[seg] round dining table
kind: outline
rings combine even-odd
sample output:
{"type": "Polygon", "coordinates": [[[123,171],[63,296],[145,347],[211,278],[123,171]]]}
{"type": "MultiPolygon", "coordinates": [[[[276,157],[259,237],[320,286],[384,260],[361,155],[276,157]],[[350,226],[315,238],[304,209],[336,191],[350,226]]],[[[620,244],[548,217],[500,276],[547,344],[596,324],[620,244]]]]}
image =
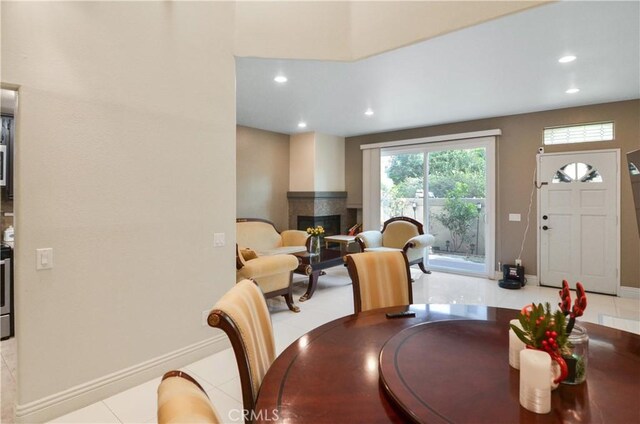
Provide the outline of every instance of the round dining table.
{"type": "Polygon", "coordinates": [[[519,371],[509,366],[508,351],[509,321],[517,317],[519,311],[478,305],[441,305],[431,304],[379,309],[337,319],[321,326],[304,335],[291,345],[274,361],[262,382],[256,405],[256,422],[311,423],[378,423],[401,422],[476,423],[640,423],[640,336],[624,331],[589,323],[579,323],[588,330],[590,341],[586,382],[578,385],[561,384],[552,394],[552,408],[549,414],[535,414],[519,405],[519,371]],[[415,317],[387,318],[386,312],[415,311],[415,317]]]}

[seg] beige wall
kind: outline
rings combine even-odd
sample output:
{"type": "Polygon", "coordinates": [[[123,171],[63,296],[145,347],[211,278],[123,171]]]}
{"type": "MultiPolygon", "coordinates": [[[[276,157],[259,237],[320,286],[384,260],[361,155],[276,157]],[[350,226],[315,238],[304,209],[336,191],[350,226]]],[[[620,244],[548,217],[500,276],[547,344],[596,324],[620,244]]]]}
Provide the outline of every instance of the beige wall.
{"type": "Polygon", "coordinates": [[[290,173],[289,191],[344,191],[345,184],[344,179],[344,137],[339,137],[313,132],[294,134],[290,136],[290,173]]]}
{"type": "Polygon", "coordinates": [[[539,5],[545,2],[533,1],[466,1],[462,2],[438,1],[364,1],[351,3],[351,54],[354,59],[366,57],[440,35],[505,15],[539,5]]]}
{"type": "Polygon", "coordinates": [[[236,204],[237,217],[248,217],[268,219],[273,222],[279,230],[288,229],[288,211],[287,194],[289,183],[289,135],[265,131],[248,127],[238,126],[236,130],[237,170],[236,204]]]}
{"type": "Polygon", "coordinates": [[[289,170],[289,191],[314,191],[315,183],[315,133],[310,132],[291,135],[290,139],[289,170]]]}
{"type": "Polygon", "coordinates": [[[27,423],[48,419],[65,411],[56,408],[56,402],[66,401],[66,409],[88,402],[86,397],[118,391],[160,374],[161,370],[152,368],[163,356],[183,350],[182,362],[192,362],[187,349],[200,347],[222,332],[201,326],[201,314],[235,283],[234,256],[235,226],[235,83],[233,49],[233,5],[228,3],[134,2],[2,2],[2,82],[20,85],[17,138],[16,235],[16,280],[18,363],[18,412],[27,423]],[[53,247],[53,270],[35,271],[35,249],[53,247]],[[213,248],[213,232],[226,232],[227,246],[213,248]],[[100,393],[83,393],[82,384],[93,385],[100,393]]]}
{"type": "Polygon", "coordinates": [[[338,2],[328,1],[281,2],[243,1],[236,3],[236,28],[235,53],[240,56],[336,60],[355,60],[430,38],[545,3],[545,1],[463,1],[459,2],[437,1],[395,1],[391,2],[367,1],[338,2]]]}
{"type": "Polygon", "coordinates": [[[351,60],[351,56],[349,27],[350,21],[349,2],[318,1],[300,2],[254,1],[238,1],[236,5],[236,22],[235,53],[239,56],[270,57],[283,58],[341,60],[351,60]]]}
{"type": "Polygon", "coordinates": [[[315,155],[315,191],[345,191],[344,168],[345,144],[344,137],[333,136],[319,133],[315,133],[316,152],[315,155]]]}
{"type": "MultiPolygon", "coordinates": [[[[621,267],[620,280],[622,286],[640,287],[640,246],[629,177],[626,171],[626,152],[640,148],[640,100],[627,101],[509,116],[360,136],[347,138],[345,150],[345,175],[349,205],[362,205],[362,156],[359,146],[363,144],[493,129],[502,129],[502,135],[497,140],[497,221],[496,262],[512,263],[519,251],[526,222],[526,216],[537,149],[542,143],[542,131],[544,127],[578,123],[611,120],[615,121],[615,140],[611,142],[589,143],[572,146],[545,146],[547,153],[564,151],[619,148],[621,152],[621,267]],[[520,213],[524,219],[520,222],[508,222],[508,213],[520,213]]],[[[537,257],[535,226],[527,238],[522,258],[528,273],[535,274],[537,257]]],[[[535,198],[532,218],[535,223],[536,211],[535,198]]]]}
{"type": "MultiPolygon", "coordinates": [[[[18,411],[24,421],[46,420],[74,408],[156,376],[170,365],[165,356],[181,352],[173,366],[192,361],[218,332],[200,326],[201,312],[209,308],[233,283],[236,204],[235,83],[233,54],[244,55],[343,60],[351,53],[351,20],[343,3],[306,4],[302,15],[298,3],[166,2],[2,2],[2,83],[18,84],[22,101],[18,115],[16,211],[16,278],[18,321],[18,411]],[[54,270],[34,271],[35,248],[54,248],[54,270]],[[227,246],[213,249],[213,232],[226,232],[227,246]]],[[[358,171],[359,156],[345,160],[348,171],[358,171]]],[[[394,28],[405,29],[396,24],[387,27],[390,36],[394,28]]]]}

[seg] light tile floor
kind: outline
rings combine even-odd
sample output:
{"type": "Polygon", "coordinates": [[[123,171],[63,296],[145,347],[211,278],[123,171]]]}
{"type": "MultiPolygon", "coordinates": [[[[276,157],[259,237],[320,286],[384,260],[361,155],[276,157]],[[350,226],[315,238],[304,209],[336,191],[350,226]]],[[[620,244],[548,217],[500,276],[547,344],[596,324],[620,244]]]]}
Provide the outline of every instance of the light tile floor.
{"type": "MultiPolygon", "coordinates": [[[[424,275],[417,269],[412,268],[414,303],[476,304],[518,309],[529,302],[549,302],[554,306],[558,300],[558,290],[529,285],[520,290],[507,290],[498,288],[497,281],[435,272],[430,275],[424,275]]],[[[270,299],[268,303],[271,311],[276,344],[278,354],[299,337],[320,325],[353,312],[353,299],[351,283],[345,267],[337,267],[327,270],[327,275],[320,277],[318,288],[312,299],[304,303],[297,302],[302,311],[297,314],[291,313],[281,299],[270,299]]],[[[161,378],[157,377],[150,381],[53,420],[52,423],[156,423],[156,390],[161,378]]],[[[223,419],[229,422],[242,422],[239,412],[242,408],[241,392],[236,363],[231,349],[227,349],[182,368],[202,384],[223,419]]],[[[640,299],[619,298],[610,296],[588,294],[589,305],[582,320],[640,334],[640,299]]],[[[2,423],[13,423],[13,410],[16,362],[15,351],[15,338],[0,343],[2,358],[2,423]]],[[[296,299],[305,292],[306,287],[303,276],[294,276],[296,299]]]]}

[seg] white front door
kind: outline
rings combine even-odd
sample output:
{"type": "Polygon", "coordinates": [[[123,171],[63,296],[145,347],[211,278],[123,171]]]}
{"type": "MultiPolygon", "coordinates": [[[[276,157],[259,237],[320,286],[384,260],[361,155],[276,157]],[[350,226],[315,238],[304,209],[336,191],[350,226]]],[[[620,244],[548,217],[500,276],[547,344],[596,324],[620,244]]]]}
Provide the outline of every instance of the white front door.
{"type": "Polygon", "coordinates": [[[539,191],[538,224],[540,274],[540,285],[560,287],[563,279],[567,280],[573,289],[576,282],[581,282],[587,291],[611,294],[616,294],[618,285],[619,243],[619,199],[619,176],[618,171],[619,151],[602,151],[580,152],[538,155],[538,181],[543,184],[539,191]]]}

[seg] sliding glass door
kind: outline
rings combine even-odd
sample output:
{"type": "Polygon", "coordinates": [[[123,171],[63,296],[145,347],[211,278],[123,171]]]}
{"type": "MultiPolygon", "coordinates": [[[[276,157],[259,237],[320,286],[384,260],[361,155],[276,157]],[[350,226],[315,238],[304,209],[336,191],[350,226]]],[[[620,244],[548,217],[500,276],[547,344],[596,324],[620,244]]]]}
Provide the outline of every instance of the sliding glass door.
{"type": "Polygon", "coordinates": [[[396,153],[392,151],[387,155],[384,151],[381,157],[381,168],[382,172],[381,179],[381,223],[394,216],[405,216],[413,218],[424,224],[424,206],[423,202],[425,182],[425,152],[396,153]]]}
{"type": "Polygon", "coordinates": [[[473,141],[434,143],[411,147],[382,149],[380,159],[381,182],[380,198],[381,202],[380,218],[381,224],[392,216],[405,216],[413,218],[424,224],[425,230],[436,238],[428,257],[426,264],[430,269],[477,275],[491,276],[494,243],[492,230],[488,227],[487,213],[493,214],[493,191],[489,182],[495,181],[492,172],[493,167],[488,167],[488,151],[493,164],[493,147],[481,139],[473,141]]]}

